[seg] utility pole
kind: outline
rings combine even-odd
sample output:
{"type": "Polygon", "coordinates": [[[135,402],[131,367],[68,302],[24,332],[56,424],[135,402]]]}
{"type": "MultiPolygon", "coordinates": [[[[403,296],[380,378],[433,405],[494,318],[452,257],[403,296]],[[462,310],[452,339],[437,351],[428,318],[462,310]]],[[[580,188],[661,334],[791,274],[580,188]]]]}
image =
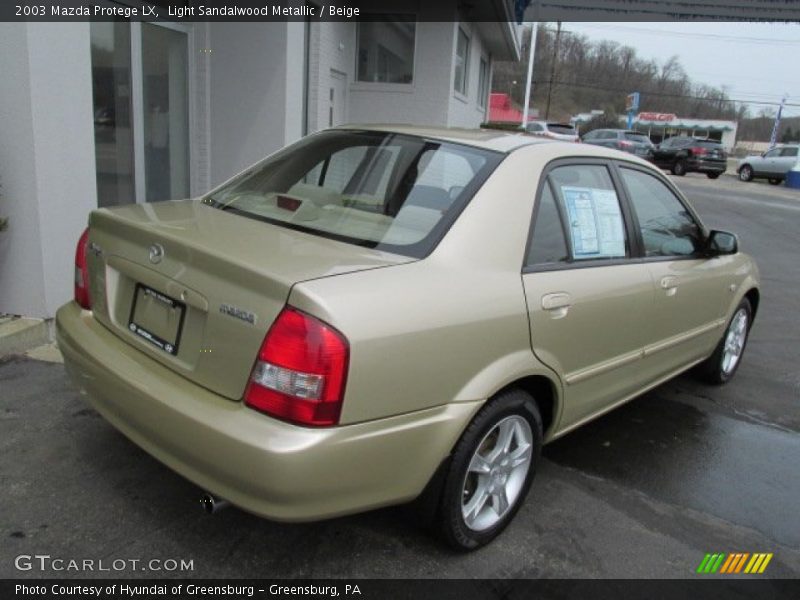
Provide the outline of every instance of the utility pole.
{"type": "Polygon", "coordinates": [[[548,88],[548,93],[545,114],[545,120],[549,119],[549,113],[556,68],[556,64],[561,32],[561,21],[557,21],[557,29],[551,65],[550,80],[548,88]]]}
{"type": "Polygon", "coordinates": [[[524,106],[521,126],[525,128],[528,122],[529,106],[532,89],[532,74],[537,36],[537,23],[533,22],[531,26],[530,43],[526,82],[524,106]]]}

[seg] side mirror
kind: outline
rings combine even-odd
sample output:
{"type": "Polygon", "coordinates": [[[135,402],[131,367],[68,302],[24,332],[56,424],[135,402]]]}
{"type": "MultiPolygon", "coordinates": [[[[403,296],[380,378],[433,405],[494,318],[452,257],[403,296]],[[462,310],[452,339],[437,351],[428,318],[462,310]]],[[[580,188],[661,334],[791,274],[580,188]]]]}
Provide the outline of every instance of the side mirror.
{"type": "Polygon", "coordinates": [[[729,232],[717,230],[712,230],[707,241],[707,251],[710,257],[716,256],[736,254],[738,251],[738,239],[736,235],[729,232]]]}

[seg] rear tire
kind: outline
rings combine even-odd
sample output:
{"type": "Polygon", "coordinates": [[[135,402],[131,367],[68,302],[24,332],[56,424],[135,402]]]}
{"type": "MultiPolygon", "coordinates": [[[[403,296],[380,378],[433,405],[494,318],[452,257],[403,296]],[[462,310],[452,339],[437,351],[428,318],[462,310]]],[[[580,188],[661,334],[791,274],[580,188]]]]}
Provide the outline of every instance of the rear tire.
{"type": "Polygon", "coordinates": [[[686,162],[682,159],[678,159],[672,166],[671,171],[673,175],[680,176],[684,176],[686,173],[686,162]]]}
{"type": "Polygon", "coordinates": [[[713,180],[719,178],[721,174],[720,172],[707,172],[706,174],[708,178],[713,180]]]}
{"type": "Polygon", "coordinates": [[[446,543],[458,551],[474,550],[488,543],[500,534],[511,521],[522,505],[532,482],[540,456],[543,435],[541,418],[537,405],[530,395],[517,388],[502,393],[491,400],[478,412],[464,432],[454,448],[442,490],[438,513],[440,534],[446,543]]]}
{"type": "Polygon", "coordinates": [[[728,382],[735,374],[741,362],[752,323],[752,308],[748,299],[744,297],[734,312],[728,325],[713,354],[697,367],[697,373],[702,379],[711,384],[720,385],[728,382]]]}
{"type": "Polygon", "coordinates": [[[739,170],[739,180],[744,182],[748,182],[752,181],[753,177],[753,170],[750,165],[744,164],[739,170]]]}

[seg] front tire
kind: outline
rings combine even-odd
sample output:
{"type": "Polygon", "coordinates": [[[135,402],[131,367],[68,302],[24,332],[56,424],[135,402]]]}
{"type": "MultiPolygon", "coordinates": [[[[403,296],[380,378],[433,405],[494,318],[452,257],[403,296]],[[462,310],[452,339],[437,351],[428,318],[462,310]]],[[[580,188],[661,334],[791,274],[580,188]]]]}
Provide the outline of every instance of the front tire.
{"type": "Polygon", "coordinates": [[[752,181],[753,177],[753,168],[749,165],[743,165],[739,170],[739,180],[745,182],[752,181]]]}
{"type": "Polygon", "coordinates": [[[687,173],[686,164],[683,159],[678,159],[672,166],[671,171],[673,175],[679,176],[683,176],[687,173]]]}
{"type": "Polygon", "coordinates": [[[725,332],[712,355],[698,366],[698,372],[702,379],[711,384],[720,385],[726,383],[733,377],[741,362],[752,322],[752,308],[748,298],[743,298],[734,313],[725,332]]]}
{"type": "Polygon", "coordinates": [[[511,521],[521,506],[531,485],[540,456],[542,441],[542,422],[538,408],[532,397],[521,390],[515,389],[500,394],[486,404],[476,415],[455,446],[441,495],[439,511],[439,527],[441,535],[450,546],[461,551],[474,550],[488,543],[501,533],[511,521]]]}

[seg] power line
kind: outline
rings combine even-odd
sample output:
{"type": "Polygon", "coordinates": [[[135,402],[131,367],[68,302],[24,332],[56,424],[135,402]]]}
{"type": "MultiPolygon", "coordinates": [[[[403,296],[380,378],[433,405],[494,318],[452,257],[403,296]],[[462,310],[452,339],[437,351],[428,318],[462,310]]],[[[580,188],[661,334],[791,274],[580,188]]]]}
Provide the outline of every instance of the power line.
{"type": "MultiPolygon", "coordinates": [[[[674,37],[689,38],[739,43],[749,43],[767,45],[800,45],[800,40],[763,38],[744,36],[734,36],[706,33],[697,33],[657,30],[659,29],[633,27],[613,25],[583,25],[581,26],[589,29],[612,30],[646,33],[669,37],[674,37]]],[[[572,31],[566,32],[580,35],[580,33],[572,31]]]]}
{"type": "MultiPolygon", "coordinates": [[[[698,100],[710,102],[736,103],[745,104],[752,104],[774,106],[780,106],[780,102],[755,101],[730,98],[712,98],[705,96],[698,96],[643,90],[639,90],[640,94],[649,96],[698,100]]],[[[592,83],[583,83],[552,80],[535,80],[534,83],[538,84],[559,85],[577,87],[583,87],[623,94],[621,90],[592,83]]],[[[785,106],[790,107],[800,107],[800,104],[794,103],[786,103],[785,106]]]]}

